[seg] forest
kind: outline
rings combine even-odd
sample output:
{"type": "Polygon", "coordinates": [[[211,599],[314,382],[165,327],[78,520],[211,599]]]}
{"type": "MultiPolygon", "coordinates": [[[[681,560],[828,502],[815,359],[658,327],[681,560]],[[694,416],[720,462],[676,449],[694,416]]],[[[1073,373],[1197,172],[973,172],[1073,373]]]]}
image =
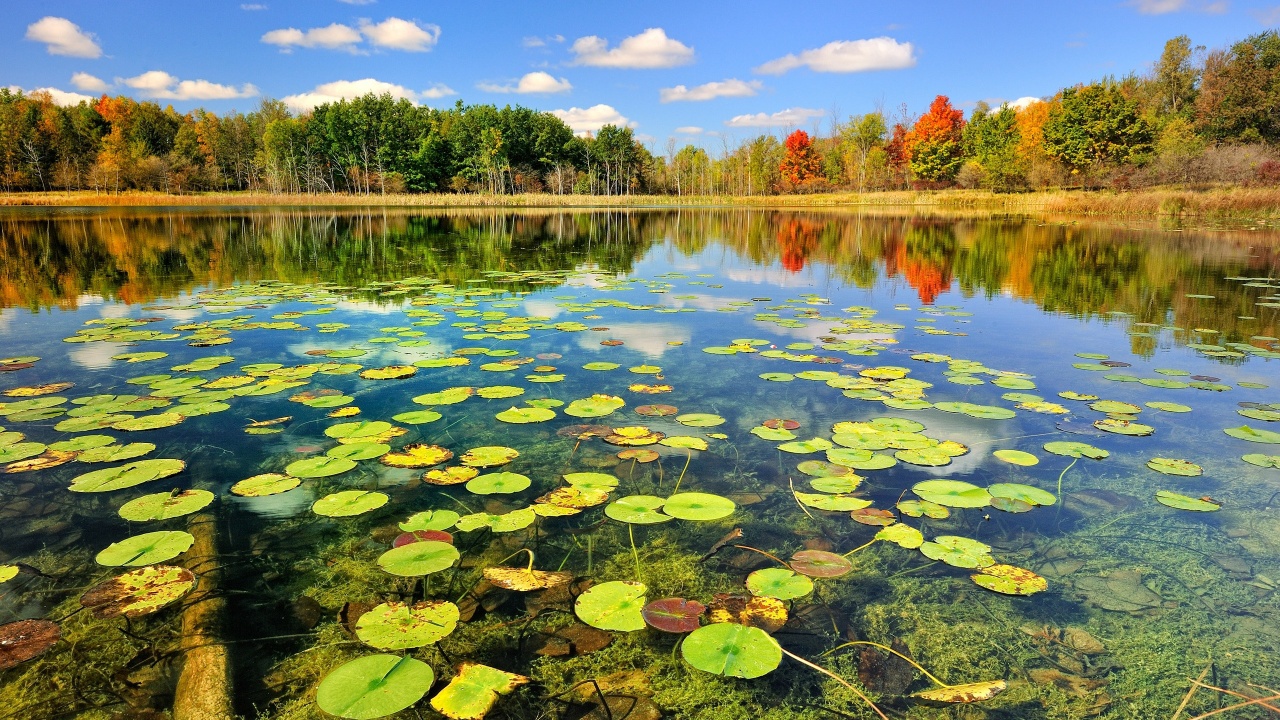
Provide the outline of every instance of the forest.
{"type": "Polygon", "coordinates": [[[960,187],[1012,192],[1054,188],[1280,186],[1280,33],[1270,30],[1210,51],[1181,36],[1169,40],[1149,70],[1064,88],[1052,96],[1018,106],[977,103],[967,118],[946,95],[938,95],[923,114],[913,115],[907,107],[821,121],[810,128],[760,135],[711,149],[668,139],[662,148],[645,146],[630,128],[607,125],[591,135],[577,136],[555,115],[518,106],[466,105],[435,109],[376,94],[322,105],[305,114],[293,115],[282,102],[266,99],[253,112],[217,114],[199,109],[187,113],[120,95],[59,107],[48,94],[0,90],[0,192],[74,190],[114,193],[132,189],[170,192],[239,191],[300,194],[527,193],[614,195],[758,195],[960,187]]]}

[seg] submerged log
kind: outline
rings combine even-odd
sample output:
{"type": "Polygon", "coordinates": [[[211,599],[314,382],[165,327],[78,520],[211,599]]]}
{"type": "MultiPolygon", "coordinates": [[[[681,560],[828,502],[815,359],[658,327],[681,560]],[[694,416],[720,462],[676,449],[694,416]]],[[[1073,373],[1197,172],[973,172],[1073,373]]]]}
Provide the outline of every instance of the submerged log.
{"type": "Polygon", "coordinates": [[[217,546],[216,516],[201,512],[191,517],[187,528],[196,540],[186,555],[185,565],[198,577],[197,587],[185,600],[182,615],[182,638],[183,664],[176,691],[173,709],[173,720],[222,720],[233,717],[231,671],[227,648],[222,641],[222,627],[226,601],[218,592],[221,576],[217,546]]]}

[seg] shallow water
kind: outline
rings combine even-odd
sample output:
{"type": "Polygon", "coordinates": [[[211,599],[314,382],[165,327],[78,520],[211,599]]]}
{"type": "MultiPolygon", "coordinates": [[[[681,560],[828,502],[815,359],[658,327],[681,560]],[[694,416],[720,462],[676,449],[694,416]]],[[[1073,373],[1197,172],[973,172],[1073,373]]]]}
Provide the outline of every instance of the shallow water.
{"type": "MultiPolygon", "coordinates": [[[[0,622],[52,620],[62,638],[52,644],[0,638],[0,717],[162,717],[172,709],[184,654],[196,646],[227,648],[235,713],[250,718],[320,718],[316,688],[336,667],[381,652],[358,637],[360,614],[384,602],[452,602],[461,616],[454,631],[408,654],[432,668],[436,685],[400,717],[426,717],[461,662],[480,663],[530,679],[499,698],[488,717],[874,718],[849,689],[792,659],[769,660],[775,646],[860,682],[885,712],[913,718],[1170,718],[1200,676],[1183,717],[1280,692],[1280,468],[1280,237],[1270,227],[1190,228],[997,218],[742,210],[594,212],[353,212],[315,210],[18,211],[0,216],[0,424],[6,474],[0,476],[0,579],[0,622]],[[723,678],[695,667],[698,642],[645,626],[637,612],[610,607],[616,629],[574,600],[593,585],[641,581],[644,600],[780,594],[788,622],[743,652],[760,665],[755,679],[723,678]],[[89,588],[145,563],[190,567],[203,584],[193,595],[144,616],[100,619],[79,600],[89,588]],[[427,510],[457,513],[405,526],[448,531],[459,558],[429,573],[389,574],[380,563],[410,517],[427,510]],[[1005,680],[1008,688],[988,701],[939,709],[906,696],[932,687],[921,673],[854,640],[896,645],[945,683],[1005,680]],[[848,554],[853,569],[838,577],[763,582],[802,549],[848,554]],[[436,485],[427,470],[459,466],[468,449],[505,446],[519,455],[470,484],[436,485]],[[483,580],[484,568],[526,565],[571,573],[570,584],[533,592],[502,590],[483,580]],[[453,453],[444,465],[404,468],[385,449],[333,437],[379,431],[391,424],[390,452],[421,442],[453,453]],[[190,492],[192,515],[127,522],[121,505],[172,490],[190,492]],[[188,552],[131,549],[99,556],[111,544],[154,531],[192,532],[201,543],[188,552]],[[627,515],[621,498],[678,493],[713,507],[627,515]],[[300,476],[296,489],[245,498],[231,486],[263,472],[300,476]],[[1030,582],[992,592],[990,564],[1031,570],[1030,582]],[[192,637],[193,617],[203,602],[223,615],[215,635],[192,637]],[[1044,447],[1063,440],[1089,444],[1107,457],[1075,459],[1044,447]],[[947,517],[913,517],[921,497],[941,502],[947,517]],[[624,441],[657,453],[658,460],[620,459],[624,441]],[[639,428],[610,439],[572,425],[639,428]],[[135,458],[109,450],[132,442],[156,446],[135,458]],[[145,462],[127,478],[87,472],[145,462]],[[348,516],[319,515],[349,497],[348,516]],[[960,480],[932,494],[918,482],[960,480]],[[793,440],[761,423],[786,420],[793,440]],[[312,467],[343,453],[360,459],[312,467]],[[182,460],[162,472],[151,459],[182,460]]],[[[1257,703],[1224,716],[1265,717],[1257,703]]]]}

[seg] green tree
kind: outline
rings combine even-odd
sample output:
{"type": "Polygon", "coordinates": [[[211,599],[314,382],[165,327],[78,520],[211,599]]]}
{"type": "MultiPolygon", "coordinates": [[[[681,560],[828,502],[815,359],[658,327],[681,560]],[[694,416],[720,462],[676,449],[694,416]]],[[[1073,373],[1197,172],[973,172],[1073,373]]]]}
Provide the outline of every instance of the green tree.
{"type": "Polygon", "coordinates": [[[1021,139],[1016,112],[1006,104],[994,113],[986,112],[985,103],[979,103],[963,132],[965,155],[973,159],[981,167],[986,186],[998,192],[1007,192],[1021,187],[1024,182],[1024,170],[1017,151],[1021,139]]]}
{"type": "Polygon", "coordinates": [[[1147,122],[1138,114],[1136,102],[1126,98],[1114,82],[1102,82],[1086,86],[1064,89],[1060,104],[1052,108],[1043,127],[1044,148],[1047,154],[1076,171],[1095,171],[1107,165],[1143,164],[1151,152],[1152,132],[1147,122]]]}

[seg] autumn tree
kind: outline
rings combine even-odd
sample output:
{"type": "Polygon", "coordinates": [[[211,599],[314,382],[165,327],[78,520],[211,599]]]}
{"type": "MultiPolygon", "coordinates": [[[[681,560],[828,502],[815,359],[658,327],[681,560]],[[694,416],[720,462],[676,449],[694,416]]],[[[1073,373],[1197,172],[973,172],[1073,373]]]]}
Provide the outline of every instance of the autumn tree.
{"type": "Polygon", "coordinates": [[[821,162],[813,146],[812,141],[808,133],[802,130],[796,130],[786,137],[784,142],[785,154],[779,166],[779,170],[783,177],[793,186],[799,186],[820,176],[822,172],[821,162]]]}
{"type": "Polygon", "coordinates": [[[962,133],[965,124],[962,112],[951,105],[949,98],[939,94],[931,104],[928,112],[919,118],[905,139],[905,149],[913,175],[918,179],[933,182],[952,180],[963,163],[962,133]]]}
{"type": "Polygon", "coordinates": [[[1021,138],[1018,126],[1017,112],[1006,104],[994,113],[987,112],[983,103],[972,115],[962,134],[966,156],[973,158],[981,169],[985,185],[998,192],[1008,192],[1021,186],[1023,179],[1023,168],[1018,156],[1017,148],[1021,138]]]}
{"type": "Polygon", "coordinates": [[[1207,139],[1218,142],[1280,142],[1280,33],[1272,30],[1242,40],[1226,51],[1215,51],[1206,58],[1200,90],[1195,106],[1196,127],[1207,139]]]}

